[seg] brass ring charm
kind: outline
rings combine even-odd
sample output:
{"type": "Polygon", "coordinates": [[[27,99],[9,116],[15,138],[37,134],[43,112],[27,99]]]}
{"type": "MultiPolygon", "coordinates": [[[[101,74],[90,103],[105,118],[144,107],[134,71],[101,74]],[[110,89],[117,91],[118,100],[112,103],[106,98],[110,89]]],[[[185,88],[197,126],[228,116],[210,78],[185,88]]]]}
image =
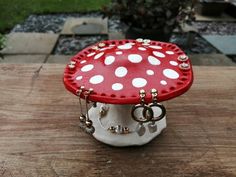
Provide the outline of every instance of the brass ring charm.
{"type": "Polygon", "coordinates": [[[150,118],[152,122],[153,121],[158,121],[165,117],[166,113],[166,109],[165,108],[162,104],[158,103],[158,91],[155,89],[151,89],[152,100],[153,102],[148,105],[149,109],[150,107],[152,111],[151,113],[148,109],[144,109],[143,112],[143,116],[148,117],[148,116],[152,118],[150,118]],[[155,107],[157,107],[161,109],[161,114],[159,116],[155,116],[153,109],[155,107]]]}
{"type": "Polygon", "coordinates": [[[148,105],[144,104],[138,104],[132,107],[131,115],[134,120],[138,122],[143,123],[150,121],[153,116],[153,112],[152,107],[151,109],[148,105]],[[144,113],[142,117],[138,117],[135,115],[135,111],[139,110],[137,109],[143,109],[142,113],[143,112],[144,113]],[[148,117],[146,113],[148,111],[149,113],[148,117]]]}
{"type": "Polygon", "coordinates": [[[142,89],[142,91],[141,89],[139,93],[140,97],[140,104],[134,105],[132,108],[131,115],[134,120],[138,122],[143,123],[150,121],[153,116],[153,110],[146,104],[145,103],[145,98],[146,94],[145,90],[142,89]],[[135,115],[135,111],[139,110],[137,109],[143,109],[142,113],[145,112],[145,113],[148,112],[143,110],[148,110],[148,111],[150,114],[150,116],[145,114],[144,113],[142,117],[138,117],[135,115]]]}
{"type": "Polygon", "coordinates": [[[149,104],[149,106],[150,108],[157,107],[161,109],[161,114],[159,116],[155,117],[153,109],[152,108],[153,114],[153,116],[151,120],[154,121],[158,121],[164,118],[166,114],[166,110],[164,106],[162,104],[158,103],[153,103],[149,104]]]}

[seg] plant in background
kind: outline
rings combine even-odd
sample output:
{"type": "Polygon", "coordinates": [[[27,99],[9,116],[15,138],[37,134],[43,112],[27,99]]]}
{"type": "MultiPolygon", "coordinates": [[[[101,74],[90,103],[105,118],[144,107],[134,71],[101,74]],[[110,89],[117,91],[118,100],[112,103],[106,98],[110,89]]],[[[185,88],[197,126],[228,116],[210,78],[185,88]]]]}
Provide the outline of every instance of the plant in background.
{"type": "Polygon", "coordinates": [[[6,43],[6,37],[0,33],[0,58],[3,58],[3,53],[2,55],[1,50],[5,47],[6,43]]]}
{"type": "MultiPolygon", "coordinates": [[[[135,29],[139,31],[143,30],[147,33],[149,31],[156,31],[153,33],[159,33],[161,35],[169,35],[173,30],[177,26],[184,21],[191,20],[192,12],[191,0],[113,0],[108,6],[104,7],[103,11],[107,17],[114,16],[114,15],[119,16],[121,21],[128,25],[131,28],[135,29]]],[[[132,31],[133,33],[136,31],[132,31]]]]}

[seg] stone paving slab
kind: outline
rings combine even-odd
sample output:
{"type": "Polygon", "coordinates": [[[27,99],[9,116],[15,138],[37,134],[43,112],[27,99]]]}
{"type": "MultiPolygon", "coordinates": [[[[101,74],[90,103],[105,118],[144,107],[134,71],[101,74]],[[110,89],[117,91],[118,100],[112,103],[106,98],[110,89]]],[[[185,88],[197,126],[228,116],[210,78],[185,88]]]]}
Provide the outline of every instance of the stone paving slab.
{"type": "Polygon", "coordinates": [[[6,55],[5,54],[4,59],[0,59],[0,63],[43,63],[46,58],[46,55],[6,55]]]}
{"type": "Polygon", "coordinates": [[[89,17],[91,18],[68,18],[65,23],[63,27],[62,34],[76,34],[80,35],[97,34],[108,34],[108,20],[107,18],[101,19],[103,18],[93,17],[95,18],[89,17]]]}
{"type": "Polygon", "coordinates": [[[37,33],[11,33],[7,35],[7,47],[1,52],[4,54],[50,54],[54,47],[56,43],[59,36],[60,35],[55,34],[37,33]]]}
{"type": "Polygon", "coordinates": [[[70,55],[50,55],[47,61],[47,63],[56,63],[65,64],[69,62],[69,60],[73,57],[70,55]]]}
{"type": "Polygon", "coordinates": [[[216,48],[221,52],[224,54],[231,55],[235,55],[236,53],[236,35],[227,35],[223,36],[217,35],[203,35],[204,38],[216,48]]]}
{"type": "Polygon", "coordinates": [[[112,32],[108,34],[109,41],[110,40],[114,40],[125,39],[125,35],[121,32],[112,32]]]}
{"type": "Polygon", "coordinates": [[[200,14],[196,13],[195,15],[196,21],[217,21],[221,22],[220,21],[224,22],[227,21],[232,21],[230,22],[236,21],[236,18],[234,18],[224,13],[220,16],[216,17],[212,16],[204,16],[200,14]]]}
{"type": "Polygon", "coordinates": [[[231,59],[226,56],[222,54],[192,54],[194,55],[190,55],[190,58],[193,65],[202,66],[236,66],[236,63],[231,60],[231,59]]]}

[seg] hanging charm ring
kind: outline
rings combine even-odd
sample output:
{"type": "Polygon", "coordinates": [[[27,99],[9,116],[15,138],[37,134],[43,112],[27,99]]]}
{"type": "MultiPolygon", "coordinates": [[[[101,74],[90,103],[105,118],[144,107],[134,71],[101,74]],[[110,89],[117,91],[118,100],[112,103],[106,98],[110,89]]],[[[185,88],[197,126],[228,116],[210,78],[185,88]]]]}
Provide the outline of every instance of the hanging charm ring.
{"type": "Polygon", "coordinates": [[[148,106],[153,110],[154,107],[157,107],[161,109],[161,114],[160,115],[155,117],[154,112],[153,114],[153,118],[150,120],[154,121],[158,121],[164,118],[166,114],[166,110],[164,106],[162,104],[158,103],[152,103],[148,106]]]}
{"type": "MultiPolygon", "coordinates": [[[[161,114],[159,116],[155,116],[154,114],[154,110],[153,112],[153,116],[151,120],[154,121],[158,121],[164,118],[166,114],[166,110],[164,106],[165,105],[163,105],[159,103],[158,103],[157,99],[158,95],[158,91],[156,89],[152,89],[151,92],[153,102],[148,105],[153,111],[153,108],[157,107],[157,108],[161,109],[161,114]]],[[[145,110],[145,114],[146,116],[146,111],[147,111],[149,110],[145,110]]]]}
{"type": "Polygon", "coordinates": [[[146,104],[145,103],[145,97],[146,95],[145,90],[140,90],[139,95],[140,95],[141,103],[133,106],[132,108],[131,115],[134,120],[138,122],[143,123],[150,121],[153,116],[153,110],[146,104]],[[142,117],[139,117],[135,115],[135,111],[139,110],[137,109],[143,109],[142,113],[143,112],[144,113],[142,117]],[[146,113],[148,110],[149,114],[147,115],[146,113]],[[144,111],[145,110],[147,111],[144,111]]]}

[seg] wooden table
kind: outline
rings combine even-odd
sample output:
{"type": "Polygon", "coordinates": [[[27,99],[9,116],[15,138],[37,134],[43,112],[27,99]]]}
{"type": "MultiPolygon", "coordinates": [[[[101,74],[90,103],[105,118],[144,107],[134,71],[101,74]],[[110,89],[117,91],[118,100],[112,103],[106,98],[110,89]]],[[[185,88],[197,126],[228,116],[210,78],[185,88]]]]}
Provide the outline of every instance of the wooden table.
{"type": "Polygon", "coordinates": [[[38,64],[17,65],[11,64],[0,64],[0,177],[7,177],[77,177],[88,177],[93,176],[110,177],[186,177],[190,176],[199,177],[236,177],[236,67],[194,67],[195,81],[190,91],[184,95],[166,103],[168,114],[168,127],[162,134],[150,143],[142,147],[114,148],[98,142],[83,132],[78,127],[78,121],[79,111],[77,98],[65,90],[62,81],[64,65],[46,64],[42,65],[38,64]]]}

